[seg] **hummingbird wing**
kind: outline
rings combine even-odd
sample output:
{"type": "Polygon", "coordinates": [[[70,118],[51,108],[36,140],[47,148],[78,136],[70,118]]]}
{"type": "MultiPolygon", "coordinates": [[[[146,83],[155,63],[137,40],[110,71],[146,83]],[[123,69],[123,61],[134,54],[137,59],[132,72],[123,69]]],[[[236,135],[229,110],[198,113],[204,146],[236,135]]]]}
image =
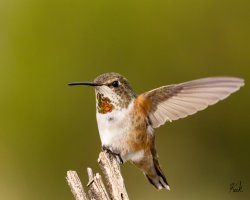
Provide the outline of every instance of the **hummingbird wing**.
{"type": "Polygon", "coordinates": [[[186,117],[206,108],[207,106],[215,104],[219,101],[224,99],[244,85],[244,80],[239,78],[229,77],[212,77],[208,78],[204,78],[182,83],[173,85],[169,85],[160,87],[142,94],[140,96],[148,100],[151,105],[149,111],[149,118],[154,129],[162,125],[167,121],[175,120],[186,117]]]}

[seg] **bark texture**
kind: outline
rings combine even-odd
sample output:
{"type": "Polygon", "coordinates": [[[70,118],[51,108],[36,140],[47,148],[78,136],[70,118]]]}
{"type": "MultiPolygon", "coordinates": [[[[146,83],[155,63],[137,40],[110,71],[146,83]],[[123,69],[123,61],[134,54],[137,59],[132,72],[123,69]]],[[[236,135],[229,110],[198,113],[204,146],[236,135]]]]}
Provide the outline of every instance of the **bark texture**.
{"type": "Polygon", "coordinates": [[[124,180],[121,174],[119,160],[113,155],[108,152],[104,151],[99,154],[98,162],[103,173],[105,178],[105,182],[103,182],[101,175],[98,173],[94,174],[91,168],[87,168],[87,172],[89,180],[87,186],[88,190],[86,193],[84,190],[80,179],[75,171],[68,171],[66,179],[75,199],[76,200],[129,200],[129,198],[125,187],[124,180]],[[105,184],[108,188],[106,190],[105,184]]]}

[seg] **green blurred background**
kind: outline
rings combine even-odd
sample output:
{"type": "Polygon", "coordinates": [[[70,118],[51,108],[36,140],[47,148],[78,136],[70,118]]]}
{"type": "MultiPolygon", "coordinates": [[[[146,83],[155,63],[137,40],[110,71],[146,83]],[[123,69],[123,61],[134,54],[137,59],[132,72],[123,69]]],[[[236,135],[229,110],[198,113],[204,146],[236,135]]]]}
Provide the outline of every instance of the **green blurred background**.
{"type": "Polygon", "coordinates": [[[245,79],[247,85],[228,99],[193,116],[163,126],[157,130],[157,144],[161,163],[171,186],[171,192],[157,191],[149,184],[140,171],[129,163],[122,165],[122,171],[130,198],[139,200],[162,199],[208,200],[215,199],[250,199],[250,151],[249,104],[250,96],[248,85],[250,78],[250,1],[244,0],[233,1],[229,0],[192,0],[188,1],[174,0],[159,1],[139,0],[130,1],[102,0],[89,1],[83,0],[0,0],[0,7],[0,124],[0,200],[66,200],[73,199],[65,180],[67,169],[77,170],[85,186],[87,182],[86,167],[90,166],[96,171],[100,171],[96,161],[101,147],[95,117],[95,101],[93,88],[68,87],[67,83],[73,81],[87,81],[92,80],[101,73],[113,71],[121,73],[129,79],[131,84],[138,93],[166,84],[177,83],[202,77],[224,75],[238,76],[245,79]],[[242,181],[243,193],[229,193],[229,184],[242,181]]]}

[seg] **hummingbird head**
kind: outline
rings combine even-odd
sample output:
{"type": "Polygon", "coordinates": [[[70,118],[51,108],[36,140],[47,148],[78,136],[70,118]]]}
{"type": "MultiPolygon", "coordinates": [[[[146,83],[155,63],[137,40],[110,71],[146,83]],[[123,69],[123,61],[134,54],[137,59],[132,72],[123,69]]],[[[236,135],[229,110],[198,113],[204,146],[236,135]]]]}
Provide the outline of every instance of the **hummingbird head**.
{"type": "Polygon", "coordinates": [[[71,85],[85,85],[94,86],[95,88],[96,98],[97,108],[99,113],[103,113],[104,114],[108,112],[112,112],[113,109],[120,109],[127,108],[130,103],[136,96],[136,95],[131,87],[128,82],[126,78],[121,75],[117,73],[111,72],[112,73],[108,73],[102,74],[95,79],[94,82],[75,82],[68,84],[71,85]]]}

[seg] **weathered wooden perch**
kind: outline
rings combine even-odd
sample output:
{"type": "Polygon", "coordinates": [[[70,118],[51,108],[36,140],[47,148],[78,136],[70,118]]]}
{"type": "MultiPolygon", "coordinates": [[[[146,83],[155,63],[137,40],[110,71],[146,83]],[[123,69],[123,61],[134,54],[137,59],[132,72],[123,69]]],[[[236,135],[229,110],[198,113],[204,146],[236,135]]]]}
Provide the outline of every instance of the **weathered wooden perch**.
{"type": "Polygon", "coordinates": [[[99,173],[93,174],[92,168],[87,168],[88,178],[89,176],[89,181],[87,185],[88,191],[86,194],[84,190],[81,182],[76,172],[74,171],[68,171],[66,179],[76,200],[129,200],[122,175],[121,174],[119,162],[115,156],[105,151],[99,154],[98,162],[103,173],[105,177],[106,183],[104,184],[101,176],[99,173]],[[107,192],[105,185],[107,186],[108,190],[107,192]]]}

